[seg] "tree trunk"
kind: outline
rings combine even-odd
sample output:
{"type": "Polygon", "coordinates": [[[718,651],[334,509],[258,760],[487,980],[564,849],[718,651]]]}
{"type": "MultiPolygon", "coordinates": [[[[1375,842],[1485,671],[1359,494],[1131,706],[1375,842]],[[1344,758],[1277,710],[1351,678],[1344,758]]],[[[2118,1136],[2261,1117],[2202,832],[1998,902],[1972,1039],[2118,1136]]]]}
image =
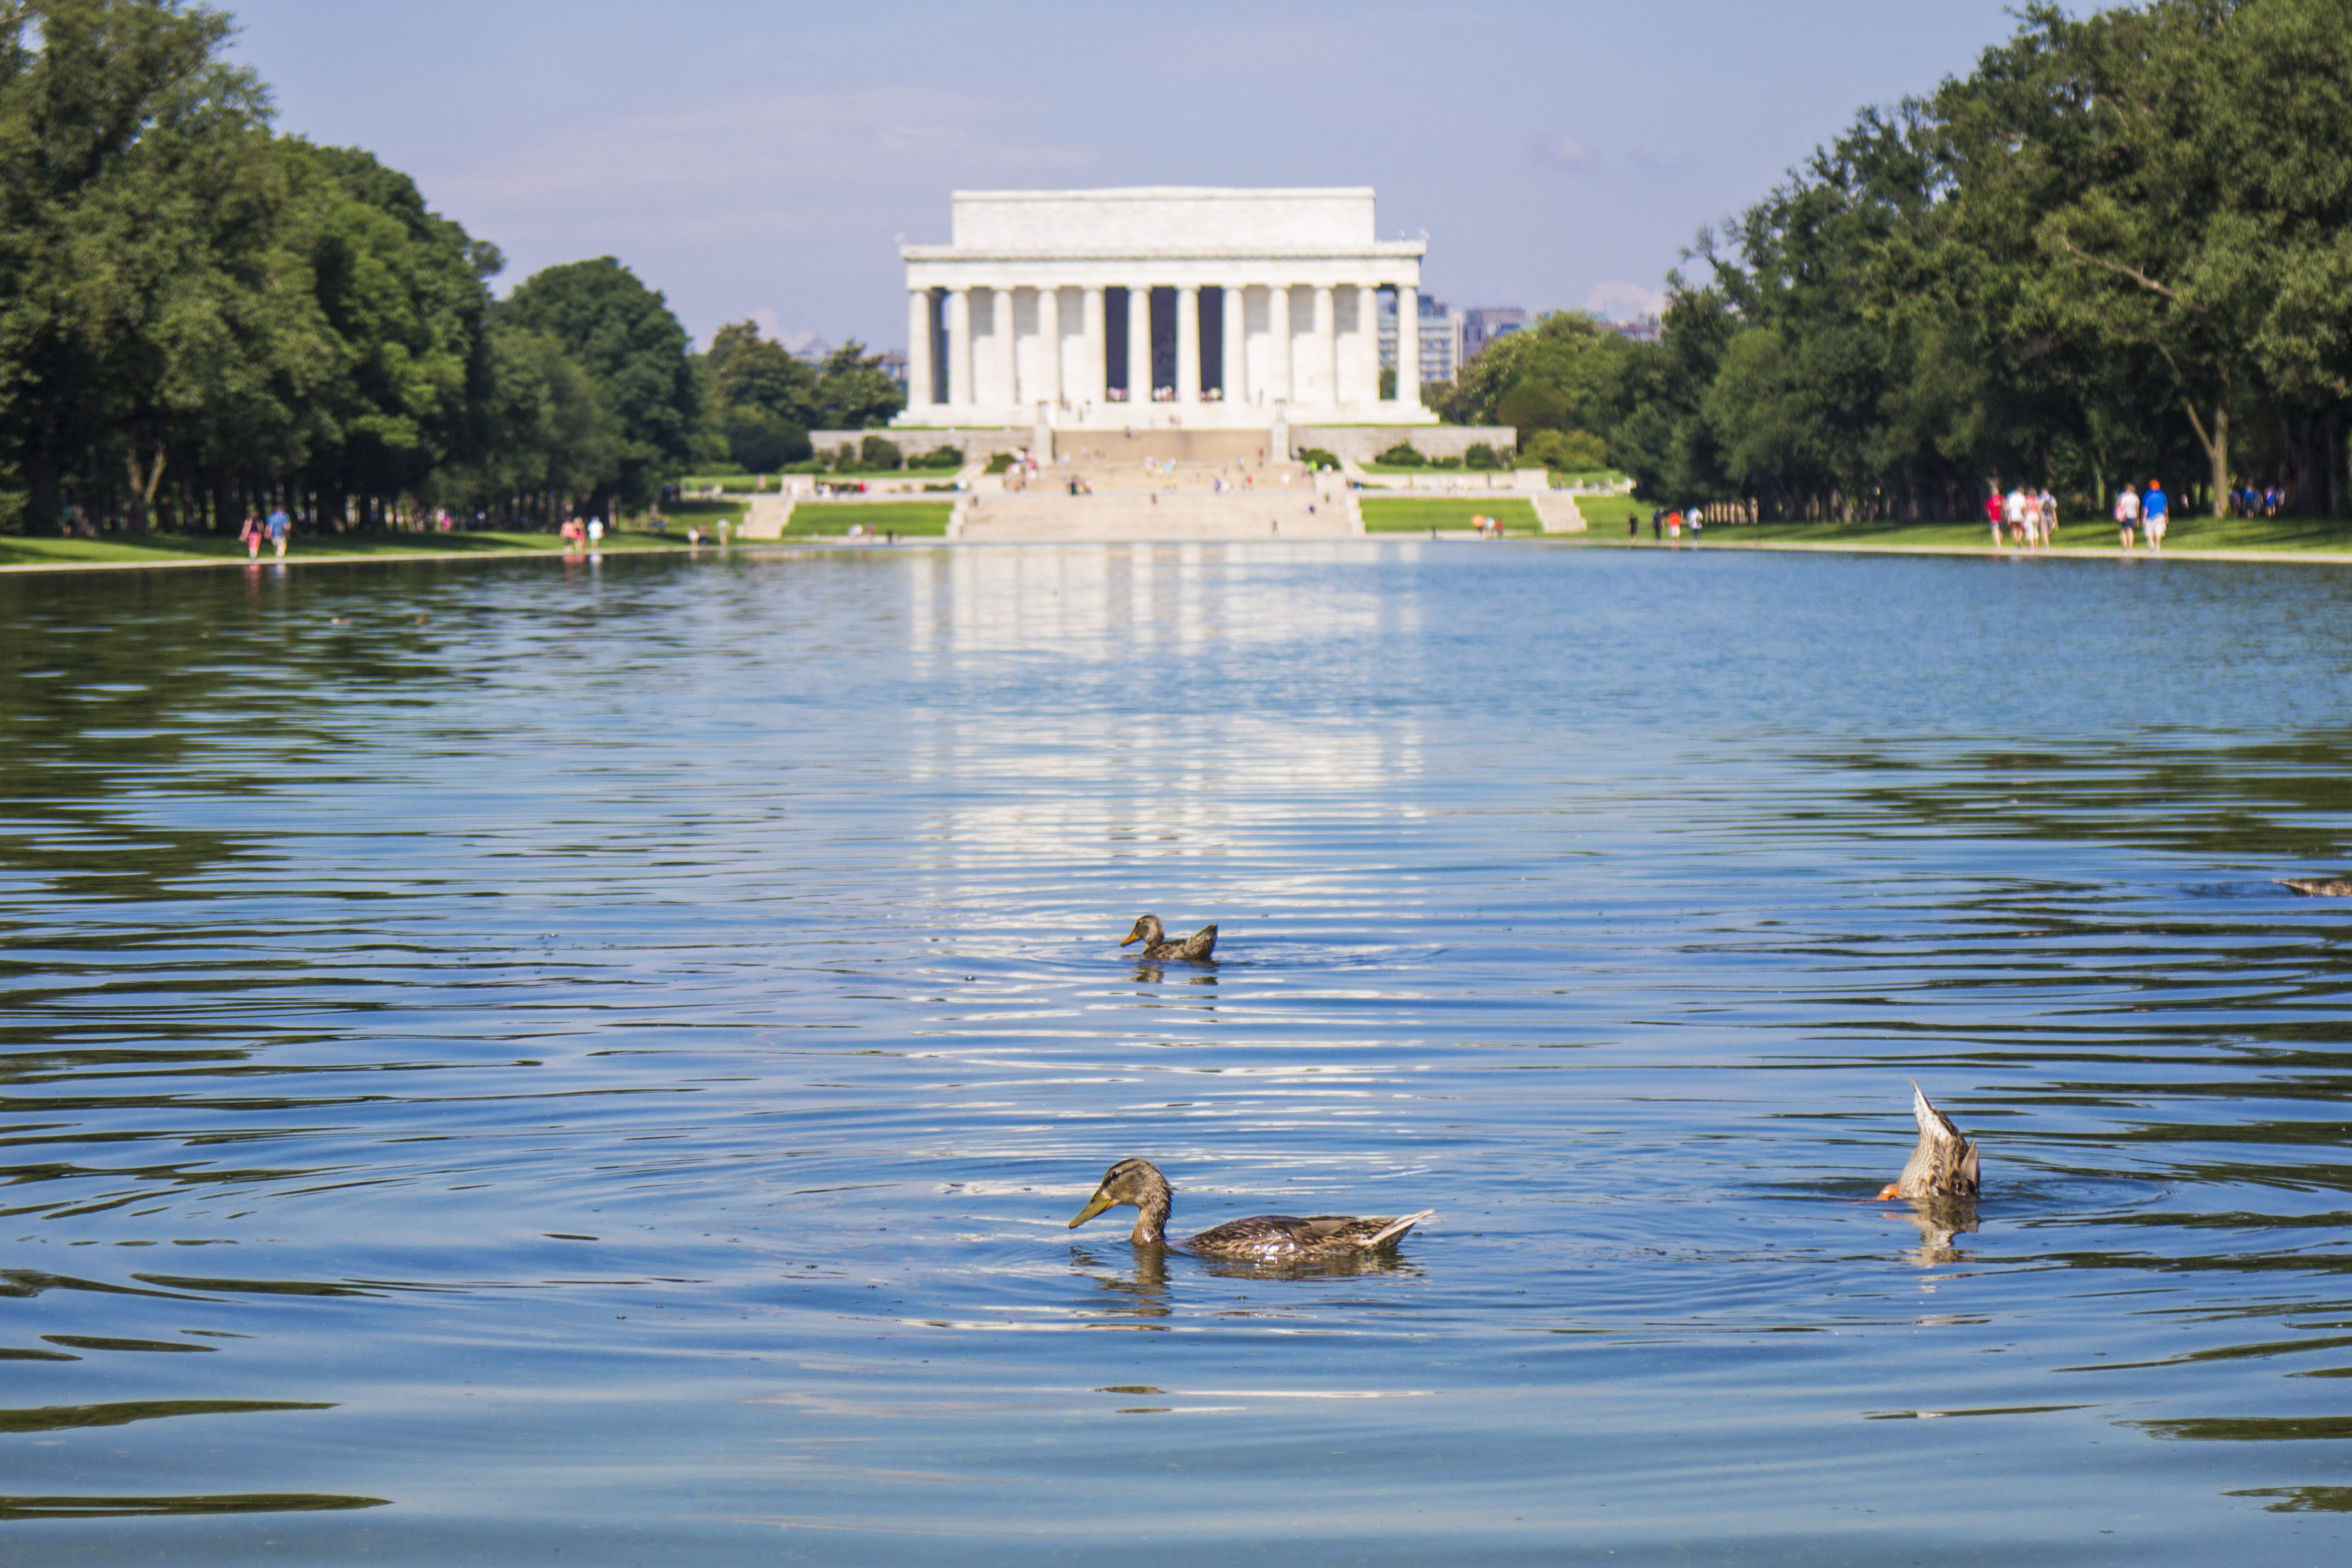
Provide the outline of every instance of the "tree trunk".
{"type": "Polygon", "coordinates": [[[132,531],[143,531],[152,527],[153,500],[162,479],[165,463],[165,447],[159,437],[154,444],[152,463],[142,470],[138,443],[134,437],[126,451],[125,464],[131,487],[130,521],[132,531]]]}
{"type": "Polygon", "coordinates": [[[2193,403],[2184,398],[2184,406],[2201,447],[2210,459],[2211,479],[2209,495],[2210,515],[2218,519],[2226,515],[2229,473],[2229,421],[2226,381],[2222,396],[2216,400],[2210,431],[2193,403]]]}
{"type": "Polygon", "coordinates": [[[2331,410],[2324,422],[2322,431],[2322,450],[2326,461],[2326,516],[2331,521],[2342,516],[2343,484],[2346,468],[2346,447],[2340,411],[2331,410]]]}
{"type": "Polygon", "coordinates": [[[38,532],[63,532],[60,479],[56,449],[57,437],[55,410],[45,410],[25,465],[32,515],[27,525],[38,532]]]}

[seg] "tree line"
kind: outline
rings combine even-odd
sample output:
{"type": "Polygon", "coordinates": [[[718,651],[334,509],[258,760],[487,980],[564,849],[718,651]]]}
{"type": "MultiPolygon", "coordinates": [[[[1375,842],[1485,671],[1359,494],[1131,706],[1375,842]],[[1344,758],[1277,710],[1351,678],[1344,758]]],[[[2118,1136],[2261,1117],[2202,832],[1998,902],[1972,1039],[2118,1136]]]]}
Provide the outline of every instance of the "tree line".
{"type": "Polygon", "coordinates": [[[1742,502],[1775,518],[1949,518],[1970,515],[1990,484],[2045,483],[2078,511],[2153,476],[2218,514],[2237,485],[2280,486],[2297,514],[2341,516],[2346,504],[2347,405],[2352,405],[2352,0],[2157,0],[2075,18],[2047,4],[2024,7],[2014,35],[1930,95],[1868,111],[1721,231],[1703,231],[1669,283],[1659,342],[1635,344],[1586,316],[1560,312],[1493,344],[1431,400],[1451,420],[1517,426],[1524,449],[1567,468],[1601,453],[1662,503],[1742,502]]]}
{"type": "Polygon", "coordinates": [[[49,531],[97,523],[234,531],[246,513],[278,504],[317,524],[359,529],[444,509],[467,522],[531,526],[582,513],[645,508],[666,481],[690,469],[806,453],[808,429],[883,424],[901,406],[896,384],[854,342],[815,367],[800,363],[746,323],[724,329],[702,355],[660,295],[611,256],[544,268],[499,300],[499,250],[428,207],[412,179],[366,153],[274,132],[264,84],[221,57],[234,24],[226,13],[185,0],[0,0],[0,530],[49,531]]]}

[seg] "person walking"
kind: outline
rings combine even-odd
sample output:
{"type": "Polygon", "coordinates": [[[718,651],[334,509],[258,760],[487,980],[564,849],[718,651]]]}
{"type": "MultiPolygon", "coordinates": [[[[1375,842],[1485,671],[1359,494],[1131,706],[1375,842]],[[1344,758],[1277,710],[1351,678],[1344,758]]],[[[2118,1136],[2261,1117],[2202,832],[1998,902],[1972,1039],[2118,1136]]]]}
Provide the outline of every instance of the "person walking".
{"type": "Polygon", "coordinates": [[[2160,552],[2168,524],[2168,500],[2158,480],[2151,479],[2141,508],[2147,547],[2152,552],[2160,552]]]}
{"type": "Polygon", "coordinates": [[[2055,495],[2045,487],[2040,492],[2039,500],[2042,531],[2045,545],[2053,545],[2059,528],[2058,505],[2055,495]]]}
{"type": "Polygon", "coordinates": [[[2022,487],[2011,487],[2002,503],[2002,520],[2012,541],[2021,546],[2024,540],[2024,526],[2025,506],[2022,487]]]}
{"type": "Polygon", "coordinates": [[[274,546],[276,557],[282,559],[286,554],[290,529],[290,520],[283,507],[273,509],[267,520],[267,532],[274,546]]]}
{"type": "Polygon", "coordinates": [[[245,519],[238,538],[247,545],[249,561],[257,559],[257,553],[264,532],[263,523],[259,516],[249,510],[245,519]]]}
{"type": "Polygon", "coordinates": [[[1998,551],[2002,542],[2002,528],[2004,506],[2002,496],[1996,479],[1986,500],[1985,510],[1991,536],[1992,547],[1998,551]]]}
{"type": "Polygon", "coordinates": [[[2115,504],[2115,516],[2118,526],[2120,547],[2126,552],[2134,548],[2136,533],[2140,515],[2140,499],[2134,486],[2127,481],[2118,495],[2115,504]]]}

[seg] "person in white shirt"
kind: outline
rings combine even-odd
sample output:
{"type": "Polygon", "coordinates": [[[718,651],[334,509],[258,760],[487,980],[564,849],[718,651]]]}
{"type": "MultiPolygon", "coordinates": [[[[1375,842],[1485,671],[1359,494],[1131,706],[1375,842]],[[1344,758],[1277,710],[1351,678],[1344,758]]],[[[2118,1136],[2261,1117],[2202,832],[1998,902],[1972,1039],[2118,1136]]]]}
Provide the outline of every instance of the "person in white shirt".
{"type": "Polygon", "coordinates": [[[2136,489],[2127,482],[2118,495],[2115,504],[2115,515],[2119,530],[2120,547],[2128,552],[2134,546],[2136,531],[2140,514],[2140,500],[2136,489]]]}
{"type": "Polygon", "coordinates": [[[2012,488],[2005,499],[2003,512],[2004,521],[2013,541],[2023,542],[2025,510],[2024,496],[2021,488],[2012,488]]]}

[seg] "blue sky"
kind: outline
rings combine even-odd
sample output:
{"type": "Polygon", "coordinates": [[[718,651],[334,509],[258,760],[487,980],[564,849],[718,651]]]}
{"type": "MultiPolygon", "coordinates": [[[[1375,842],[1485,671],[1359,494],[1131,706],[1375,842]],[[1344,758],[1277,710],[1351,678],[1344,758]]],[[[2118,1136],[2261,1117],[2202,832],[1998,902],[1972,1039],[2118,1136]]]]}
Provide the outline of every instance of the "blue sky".
{"type": "Polygon", "coordinates": [[[1629,315],[1654,292],[1696,230],[1753,201],[1864,106],[1927,90],[2014,28],[2002,0],[1701,0],[1403,6],[1259,4],[816,5],[698,0],[662,6],[590,0],[230,1],[242,28],[234,51],[273,86],[282,130],[368,149],[417,178],[429,202],[507,252],[509,286],[541,266],[611,253],[663,292],[699,342],[722,322],[753,317],[770,331],[900,347],[905,318],[897,240],[945,241],[950,189],[1159,184],[1375,186],[1381,232],[1429,235],[1424,285],[1456,305],[1586,306],[1629,315]]]}

